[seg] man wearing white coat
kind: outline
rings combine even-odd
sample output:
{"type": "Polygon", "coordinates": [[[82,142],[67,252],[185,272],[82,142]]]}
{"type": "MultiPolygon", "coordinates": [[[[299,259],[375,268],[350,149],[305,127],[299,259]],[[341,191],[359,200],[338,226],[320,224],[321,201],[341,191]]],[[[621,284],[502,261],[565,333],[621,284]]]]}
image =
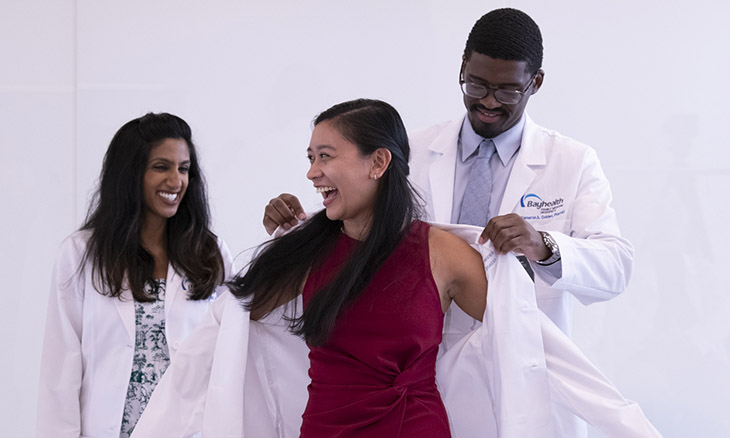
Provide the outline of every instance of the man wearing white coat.
{"type": "MultiPolygon", "coordinates": [[[[435,126],[411,136],[411,179],[424,196],[429,217],[435,221],[486,226],[482,234],[483,240],[491,240],[499,253],[513,252],[524,254],[523,261],[534,274],[537,305],[562,330],[570,336],[572,295],[584,304],[611,299],[625,289],[631,272],[633,252],[630,243],[620,236],[615,214],[610,205],[613,196],[594,149],[535,124],[524,111],[530,96],[538,92],[543,82],[541,33],[536,23],[528,15],[514,9],[498,9],[490,12],[478,20],[469,35],[463,56],[459,79],[467,112],[463,119],[435,126]],[[491,193],[469,194],[474,184],[474,171],[491,174],[491,193]],[[480,148],[490,148],[485,169],[479,169],[480,148]],[[476,218],[467,211],[475,197],[482,207],[476,218]]],[[[553,406],[560,437],[586,437],[586,425],[562,408],[553,406]]],[[[449,337],[458,338],[478,323],[456,309],[452,309],[445,322],[445,348],[449,348],[449,337]]]]}
{"type": "MultiPolygon", "coordinates": [[[[611,206],[612,194],[595,152],[590,147],[537,125],[524,111],[530,97],[539,91],[544,79],[542,37],[538,26],[529,16],[518,10],[506,8],[491,11],[478,20],[469,35],[463,56],[459,79],[467,112],[464,118],[434,126],[411,136],[411,179],[425,200],[428,219],[448,223],[462,223],[485,226],[481,240],[491,240],[498,253],[523,253],[522,261],[528,271],[534,271],[537,306],[562,330],[570,336],[572,296],[585,304],[612,299],[626,288],[632,270],[633,252],[631,244],[620,236],[615,213],[611,206]]],[[[297,222],[293,216],[303,214],[300,204],[292,195],[281,195],[267,206],[263,223],[270,232],[280,224],[287,228],[297,222]]],[[[445,316],[443,349],[480,324],[454,308],[445,316]]],[[[563,437],[586,437],[586,428],[577,418],[555,407],[555,414],[563,437]]]]}
{"type": "Polygon", "coordinates": [[[496,151],[489,160],[493,190],[487,198],[484,238],[491,241],[499,253],[513,251],[524,254],[535,274],[538,305],[564,332],[570,334],[570,295],[587,304],[612,298],[624,290],[631,273],[633,251],[629,242],[620,237],[609,186],[594,149],[535,124],[524,111],[530,96],[538,92],[543,82],[542,59],[542,40],[538,26],[525,13],[512,9],[499,9],[486,14],[474,26],[467,41],[460,73],[460,81],[467,113],[463,119],[434,126],[411,136],[411,180],[421,189],[430,219],[440,222],[460,223],[472,168],[478,160],[479,145],[493,143],[496,151]]]}

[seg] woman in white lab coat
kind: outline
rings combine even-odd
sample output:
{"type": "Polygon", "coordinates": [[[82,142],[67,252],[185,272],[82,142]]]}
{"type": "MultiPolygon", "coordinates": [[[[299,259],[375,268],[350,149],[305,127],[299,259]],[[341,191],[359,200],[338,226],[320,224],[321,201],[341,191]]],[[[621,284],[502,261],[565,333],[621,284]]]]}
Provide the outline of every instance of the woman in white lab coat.
{"type": "Polygon", "coordinates": [[[82,227],[61,244],[52,278],[41,367],[36,437],[128,437],[181,342],[202,318],[222,283],[231,271],[231,258],[227,248],[210,230],[206,189],[188,124],[175,115],[150,113],[125,124],[114,136],[105,155],[98,192],[82,227]]]}

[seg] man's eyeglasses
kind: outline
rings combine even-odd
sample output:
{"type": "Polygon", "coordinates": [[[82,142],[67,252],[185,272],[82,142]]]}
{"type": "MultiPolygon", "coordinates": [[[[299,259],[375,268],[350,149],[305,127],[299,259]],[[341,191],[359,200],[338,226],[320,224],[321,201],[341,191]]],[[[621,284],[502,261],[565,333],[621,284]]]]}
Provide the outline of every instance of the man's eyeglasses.
{"type": "Polygon", "coordinates": [[[510,90],[493,87],[489,87],[479,84],[464,81],[462,76],[459,80],[462,92],[467,96],[478,99],[482,99],[488,96],[489,90],[493,90],[495,99],[500,103],[508,105],[520,103],[525,93],[533,83],[537,75],[534,75],[524,89],[520,90],[510,90]]]}

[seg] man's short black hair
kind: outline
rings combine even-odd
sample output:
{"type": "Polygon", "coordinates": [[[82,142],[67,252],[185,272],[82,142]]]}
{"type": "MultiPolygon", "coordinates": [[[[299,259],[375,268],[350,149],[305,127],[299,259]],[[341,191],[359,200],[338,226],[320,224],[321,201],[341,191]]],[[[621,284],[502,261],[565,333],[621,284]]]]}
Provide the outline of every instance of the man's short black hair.
{"type": "Polygon", "coordinates": [[[543,53],[542,37],[538,25],[524,12],[510,8],[491,10],[477,21],[469,34],[464,52],[464,56],[467,61],[473,52],[488,56],[492,58],[513,61],[526,61],[529,72],[534,75],[542,65],[543,53]]]}

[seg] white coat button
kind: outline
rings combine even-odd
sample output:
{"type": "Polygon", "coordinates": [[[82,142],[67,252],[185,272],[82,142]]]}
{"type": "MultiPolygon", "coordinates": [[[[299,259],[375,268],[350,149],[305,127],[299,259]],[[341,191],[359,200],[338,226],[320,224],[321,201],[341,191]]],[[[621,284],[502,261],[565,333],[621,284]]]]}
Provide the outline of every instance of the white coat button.
{"type": "Polygon", "coordinates": [[[174,343],[173,341],[172,348],[175,350],[179,349],[180,345],[180,342],[179,341],[175,341],[174,343]]]}

